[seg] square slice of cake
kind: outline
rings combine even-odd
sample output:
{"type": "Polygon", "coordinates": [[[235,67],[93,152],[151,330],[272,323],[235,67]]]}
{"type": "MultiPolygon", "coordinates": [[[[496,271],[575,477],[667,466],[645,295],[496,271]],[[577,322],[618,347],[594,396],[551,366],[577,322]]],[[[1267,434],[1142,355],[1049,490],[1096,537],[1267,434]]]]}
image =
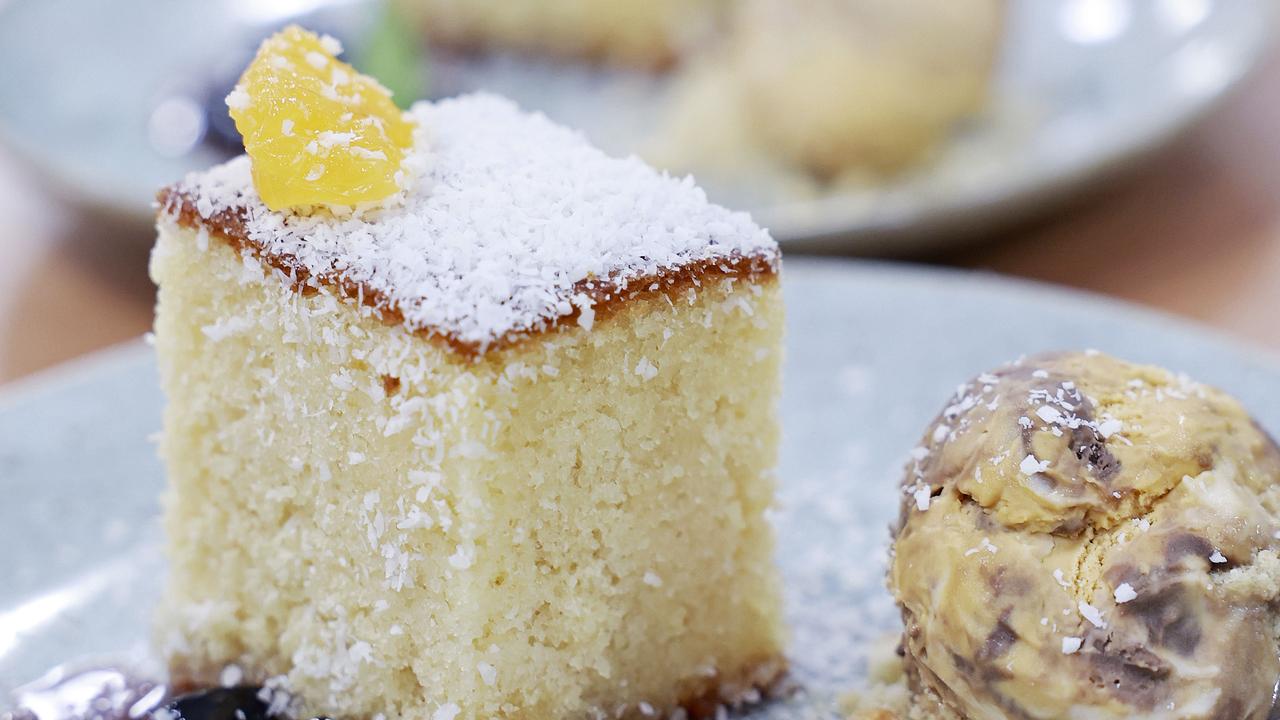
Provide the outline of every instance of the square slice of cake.
{"type": "Polygon", "coordinates": [[[165,505],[171,570],[159,615],[161,645],[176,678],[209,684],[232,664],[249,680],[287,689],[299,714],[417,719],[645,717],[711,708],[753,697],[783,669],[780,589],[766,511],[773,501],[782,323],[778,247],[749,217],[712,205],[692,182],[663,176],[634,159],[610,159],[572,132],[492,96],[470,96],[410,110],[424,139],[412,151],[418,174],[399,201],[371,210],[270,211],[255,190],[249,158],[239,158],[163,190],[151,270],[159,289],[155,341],[167,400],[161,449],[170,483],[165,505]]]}

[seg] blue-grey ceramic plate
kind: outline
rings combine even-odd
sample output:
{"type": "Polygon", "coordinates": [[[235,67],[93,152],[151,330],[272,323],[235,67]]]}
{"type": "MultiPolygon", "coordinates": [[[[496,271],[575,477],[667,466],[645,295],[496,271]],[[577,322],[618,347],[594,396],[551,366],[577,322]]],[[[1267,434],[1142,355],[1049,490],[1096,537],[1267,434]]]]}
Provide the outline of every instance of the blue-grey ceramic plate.
{"type": "MultiPolygon", "coordinates": [[[[784,272],[789,322],[783,417],[785,435],[781,470],[780,555],[794,636],[790,653],[797,678],[807,691],[793,700],[758,710],[755,718],[834,718],[833,698],[860,683],[867,643],[895,630],[897,617],[882,584],[889,521],[895,510],[898,469],[928,422],[958,384],[985,369],[1023,354],[1052,349],[1094,348],[1134,360],[1162,364],[1232,391],[1274,432],[1280,428],[1280,368],[1267,357],[1183,322],[1097,297],[980,274],[915,269],[892,265],[791,261],[784,272]]],[[[150,348],[138,343],[107,352],[14,386],[0,400],[0,628],[0,691],[8,691],[58,663],[84,656],[145,657],[150,608],[164,572],[156,519],[163,477],[148,437],[159,428],[161,402],[150,348]]]]}
{"type": "MultiPolygon", "coordinates": [[[[1274,0],[1008,0],[1007,31],[989,111],[958,133],[936,162],[876,186],[793,197],[793,181],[763,176],[701,178],[717,201],[751,212],[781,240],[824,249],[869,252],[898,251],[956,240],[1035,210],[1170,140],[1235,85],[1261,55],[1276,17],[1274,0]]],[[[0,137],[73,198],[150,224],[149,204],[156,188],[221,157],[220,150],[200,141],[210,117],[225,122],[220,100],[265,34],[291,17],[340,35],[356,46],[367,34],[373,0],[111,0],[0,0],[0,137]]],[[[522,104],[581,129],[608,150],[623,154],[641,145],[666,87],[662,81],[565,65],[499,58],[436,59],[429,71],[437,95],[483,88],[511,95],[522,104]]]]}

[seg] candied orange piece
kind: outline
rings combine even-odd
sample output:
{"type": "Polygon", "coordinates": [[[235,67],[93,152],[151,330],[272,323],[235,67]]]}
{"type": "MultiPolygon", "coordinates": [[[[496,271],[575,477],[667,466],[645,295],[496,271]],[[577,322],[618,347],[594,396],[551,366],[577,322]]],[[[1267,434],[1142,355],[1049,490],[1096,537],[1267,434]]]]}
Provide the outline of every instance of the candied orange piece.
{"type": "Polygon", "coordinates": [[[266,40],[226,101],[251,161],[254,185],[265,204],[274,211],[305,206],[344,205],[382,201],[400,192],[404,179],[400,166],[413,141],[413,122],[392,102],[390,92],[371,77],[359,74],[351,66],[336,59],[342,48],[337,41],[291,25],[266,40]]]}

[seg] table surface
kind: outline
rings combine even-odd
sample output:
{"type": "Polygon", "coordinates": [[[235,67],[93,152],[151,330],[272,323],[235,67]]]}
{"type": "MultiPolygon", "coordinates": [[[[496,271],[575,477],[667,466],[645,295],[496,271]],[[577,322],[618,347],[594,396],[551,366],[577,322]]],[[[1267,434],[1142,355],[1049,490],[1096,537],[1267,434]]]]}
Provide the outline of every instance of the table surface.
{"type": "MultiPolygon", "coordinates": [[[[1224,104],[1179,141],[1122,178],[1110,180],[1052,216],[940,256],[919,259],[924,262],[988,270],[1077,287],[1141,303],[1208,324],[1280,355],[1280,166],[1274,150],[1280,147],[1280,51],[1278,47],[1224,104]]],[[[101,347],[135,337],[150,328],[153,296],[145,271],[147,238],[107,237],[100,222],[77,216],[44,191],[12,155],[0,148],[0,251],[7,262],[0,263],[0,383],[101,347]]]]}

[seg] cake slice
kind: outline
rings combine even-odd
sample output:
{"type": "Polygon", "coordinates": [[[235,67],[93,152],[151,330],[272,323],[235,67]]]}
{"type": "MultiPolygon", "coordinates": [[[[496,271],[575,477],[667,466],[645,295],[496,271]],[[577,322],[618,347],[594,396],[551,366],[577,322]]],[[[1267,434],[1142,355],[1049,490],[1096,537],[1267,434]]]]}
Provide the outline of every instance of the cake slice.
{"type": "Polygon", "coordinates": [[[159,287],[155,336],[166,406],[161,452],[170,477],[165,506],[171,568],[158,620],[162,648],[176,679],[210,684],[231,665],[247,680],[286,690],[297,714],[414,719],[648,717],[683,709],[693,715],[754,697],[783,670],[781,601],[766,510],[773,500],[782,322],[777,245],[745,216],[710,204],[692,181],[667,178],[634,159],[607,158],[576,134],[490,95],[413,106],[417,139],[404,164],[415,172],[401,197],[366,209],[271,210],[261,200],[247,156],[193,176],[162,192],[151,272],[159,287]]]}

